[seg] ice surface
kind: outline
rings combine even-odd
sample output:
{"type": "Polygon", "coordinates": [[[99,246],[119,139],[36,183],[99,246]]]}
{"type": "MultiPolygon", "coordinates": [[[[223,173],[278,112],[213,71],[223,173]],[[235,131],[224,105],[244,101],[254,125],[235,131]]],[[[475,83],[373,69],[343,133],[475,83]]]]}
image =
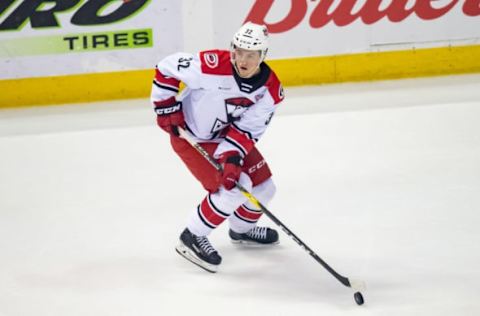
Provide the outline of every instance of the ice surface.
{"type": "MultiPolygon", "coordinates": [[[[176,254],[174,248],[189,213],[205,194],[171,150],[166,135],[157,128],[148,100],[141,100],[0,111],[0,315],[70,316],[83,315],[315,315],[480,315],[480,248],[480,75],[286,89],[287,99],[258,145],[273,170],[278,192],[269,209],[337,271],[347,277],[366,281],[365,306],[355,306],[352,290],[342,286],[294,242],[281,232],[281,245],[267,249],[246,249],[229,243],[226,227],[219,227],[210,238],[225,260],[217,274],[207,273],[176,254]]],[[[275,225],[265,218],[261,224],[275,225]]]]}

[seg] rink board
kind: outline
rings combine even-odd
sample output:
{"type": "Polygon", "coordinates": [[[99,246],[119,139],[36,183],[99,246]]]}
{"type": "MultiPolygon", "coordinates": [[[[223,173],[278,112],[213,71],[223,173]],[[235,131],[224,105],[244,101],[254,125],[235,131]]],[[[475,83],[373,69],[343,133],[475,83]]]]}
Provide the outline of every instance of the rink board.
{"type": "Polygon", "coordinates": [[[44,1],[28,2],[13,0],[0,4],[0,108],[148,97],[155,64],[168,55],[180,51],[193,53],[212,48],[228,49],[233,34],[245,20],[267,25],[270,31],[268,60],[286,86],[468,73],[480,71],[480,29],[478,24],[480,13],[477,0],[451,1],[415,1],[406,6],[402,0],[382,1],[367,0],[309,1],[305,0],[291,1],[253,0],[246,1],[218,0],[152,1],[148,0],[126,1],[74,1],[60,2],[44,1]]]}
{"type": "MultiPolygon", "coordinates": [[[[463,46],[387,52],[290,59],[272,60],[268,62],[278,75],[285,87],[292,86],[331,83],[402,78],[480,72],[480,46],[463,46]]],[[[41,105],[84,102],[104,100],[138,98],[148,97],[150,91],[153,74],[153,70],[131,71],[35,78],[4,80],[0,81],[0,108],[22,107],[34,104],[41,105]]]]}

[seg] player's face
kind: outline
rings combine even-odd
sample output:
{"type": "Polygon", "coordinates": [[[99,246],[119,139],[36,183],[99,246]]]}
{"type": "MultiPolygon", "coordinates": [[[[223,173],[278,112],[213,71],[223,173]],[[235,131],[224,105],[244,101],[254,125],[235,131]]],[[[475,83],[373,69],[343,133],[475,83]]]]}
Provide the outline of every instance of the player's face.
{"type": "Polygon", "coordinates": [[[259,66],[261,57],[260,51],[247,50],[239,48],[235,48],[233,52],[233,56],[237,70],[238,70],[238,75],[243,78],[248,78],[258,73],[260,70],[259,66]]]}

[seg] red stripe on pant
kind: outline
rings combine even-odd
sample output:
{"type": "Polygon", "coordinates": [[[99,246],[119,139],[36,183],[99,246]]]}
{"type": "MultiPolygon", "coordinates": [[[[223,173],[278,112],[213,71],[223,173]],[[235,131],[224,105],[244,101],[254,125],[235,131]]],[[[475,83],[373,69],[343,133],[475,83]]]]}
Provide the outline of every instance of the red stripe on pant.
{"type": "Polygon", "coordinates": [[[210,195],[207,195],[201,203],[199,209],[199,214],[202,218],[204,220],[211,225],[206,225],[209,226],[216,227],[222,223],[228,216],[228,214],[224,213],[217,209],[216,208],[213,204],[210,199],[210,195]]]}
{"type": "Polygon", "coordinates": [[[260,211],[256,211],[250,210],[243,205],[242,205],[235,211],[235,215],[241,219],[250,223],[254,223],[257,222],[263,213],[260,211]]]}

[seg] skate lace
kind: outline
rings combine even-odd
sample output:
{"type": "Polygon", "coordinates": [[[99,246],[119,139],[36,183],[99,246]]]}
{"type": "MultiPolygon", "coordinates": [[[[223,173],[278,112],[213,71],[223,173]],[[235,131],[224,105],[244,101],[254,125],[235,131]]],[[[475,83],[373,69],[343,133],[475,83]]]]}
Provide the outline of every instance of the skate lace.
{"type": "Polygon", "coordinates": [[[215,250],[206,237],[201,236],[197,236],[196,238],[199,246],[207,255],[209,255],[214,252],[215,252],[215,250]]]}
{"type": "Polygon", "coordinates": [[[254,227],[254,228],[247,232],[247,235],[252,238],[255,239],[266,239],[267,235],[267,227],[254,227]]]}

